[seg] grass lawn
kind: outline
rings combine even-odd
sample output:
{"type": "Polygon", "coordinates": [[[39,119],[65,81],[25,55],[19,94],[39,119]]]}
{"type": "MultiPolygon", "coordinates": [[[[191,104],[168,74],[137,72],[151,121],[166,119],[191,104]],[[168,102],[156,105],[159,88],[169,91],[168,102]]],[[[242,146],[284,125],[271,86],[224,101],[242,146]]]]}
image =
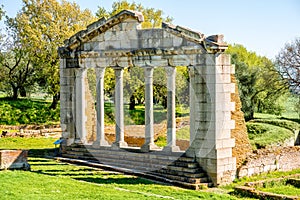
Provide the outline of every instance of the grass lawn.
{"type": "Polygon", "coordinates": [[[269,192],[277,194],[281,194],[286,195],[296,196],[300,194],[300,188],[298,188],[292,185],[288,185],[278,184],[279,185],[274,185],[271,187],[259,187],[255,189],[262,191],[269,192]]]}
{"type": "Polygon", "coordinates": [[[160,184],[134,176],[111,172],[101,170],[84,166],[80,166],[68,164],[45,158],[43,156],[53,150],[48,148],[53,148],[53,139],[49,138],[0,138],[0,149],[19,149],[23,148],[30,149],[29,154],[29,162],[31,166],[31,171],[0,171],[0,199],[10,199],[14,200],[19,199],[65,199],[155,199],[238,199],[227,194],[217,194],[213,192],[205,191],[195,191],[183,189],[176,187],[160,184]]]}
{"type": "Polygon", "coordinates": [[[125,175],[82,166],[78,166],[69,164],[61,163],[50,159],[32,157],[28,158],[31,166],[31,171],[0,171],[0,189],[1,199],[65,199],[151,199],[237,199],[227,194],[217,194],[212,192],[187,190],[176,187],[159,184],[133,176],[125,175]]]}

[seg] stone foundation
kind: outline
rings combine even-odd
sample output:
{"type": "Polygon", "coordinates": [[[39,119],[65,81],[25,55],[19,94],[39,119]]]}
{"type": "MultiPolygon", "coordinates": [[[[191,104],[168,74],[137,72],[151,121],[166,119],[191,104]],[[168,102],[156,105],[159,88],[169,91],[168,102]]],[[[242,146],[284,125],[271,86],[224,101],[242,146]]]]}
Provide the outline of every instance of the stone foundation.
{"type": "Polygon", "coordinates": [[[22,169],[29,170],[30,168],[29,163],[28,165],[27,159],[28,151],[26,150],[0,150],[0,170],[3,169],[22,169]]]}

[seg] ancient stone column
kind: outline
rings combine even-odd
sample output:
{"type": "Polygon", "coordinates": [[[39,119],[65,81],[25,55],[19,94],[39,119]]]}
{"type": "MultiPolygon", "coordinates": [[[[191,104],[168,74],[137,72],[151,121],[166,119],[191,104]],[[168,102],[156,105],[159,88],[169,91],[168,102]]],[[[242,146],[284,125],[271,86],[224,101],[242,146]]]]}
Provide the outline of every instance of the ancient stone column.
{"type": "Polygon", "coordinates": [[[86,88],[85,87],[86,69],[78,69],[76,73],[75,87],[76,103],[75,101],[76,123],[76,136],[75,143],[81,144],[85,144],[86,142],[86,135],[87,137],[86,128],[86,122],[87,118],[85,114],[86,105],[85,98],[85,92],[86,88]]]}
{"type": "Polygon", "coordinates": [[[189,87],[189,98],[190,116],[190,145],[191,145],[195,138],[195,104],[195,87],[194,89],[195,81],[195,74],[194,70],[195,70],[193,66],[190,66],[189,69],[189,80],[190,78],[189,87]]]}
{"type": "Polygon", "coordinates": [[[145,80],[145,143],[141,148],[142,151],[147,152],[154,149],[159,149],[159,147],[155,145],[154,140],[154,131],[153,126],[154,122],[153,109],[153,67],[148,66],[144,68],[145,80]]]}
{"type": "Polygon", "coordinates": [[[167,78],[167,145],[168,146],[164,147],[164,151],[180,151],[179,147],[177,146],[176,145],[176,119],[175,112],[176,114],[175,96],[175,92],[176,84],[175,86],[176,74],[176,68],[174,67],[168,66],[167,68],[166,66],[167,78]]]}
{"type": "Polygon", "coordinates": [[[113,148],[127,147],[128,146],[126,142],[124,140],[124,117],[123,98],[123,68],[119,67],[114,67],[115,76],[116,80],[115,87],[115,115],[116,131],[116,139],[114,143],[113,144],[113,148]]]}
{"type": "Polygon", "coordinates": [[[95,142],[94,143],[95,146],[107,146],[109,145],[105,138],[104,125],[105,127],[104,120],[104,80],[105,68],[96,68],[96,97],[97,105],[96,103],[97,117],[97,137],[95,142]]]}

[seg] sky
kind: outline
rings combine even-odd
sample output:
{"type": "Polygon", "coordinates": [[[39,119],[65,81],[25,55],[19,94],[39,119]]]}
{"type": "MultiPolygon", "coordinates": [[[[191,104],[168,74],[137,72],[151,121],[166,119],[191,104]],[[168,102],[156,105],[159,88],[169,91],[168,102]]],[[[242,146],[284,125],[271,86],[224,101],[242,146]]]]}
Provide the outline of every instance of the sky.
{"type": "MultiPolygon", "coordinates": [[[[173,18],[173,24],[183,26],[202,33],[207,36],[217,34],[223,34],[226,42],[230,44],[241,44],[246,47],[249,51],[253,51],[262,56],[266,56],[271,59],[275,59],[275,57],[287,42],[292,42],[296,37],[300,37],[300,0],[207,0],[135,0],[136,3],[140,3],[145,7],[150,7],[163,10],[165,16],[169,16],[173,18]]],[[[111,10],[112,1],[106,0],[68,0],[71,2],[75,2],[80,5],[81,9],[88,9],[95,13],[99,6],[103,7],[107,10],[111,10]]],[[[14,17],[22,6],[22,0],[0,0],[0,4],[4,5],[4,9],[9,17],[14,17]]],[[[3,23],[0,23],[0,28],[4,26],[3,23]]],[[[128,0],[129,3],[134,1],[128,0]]]]}

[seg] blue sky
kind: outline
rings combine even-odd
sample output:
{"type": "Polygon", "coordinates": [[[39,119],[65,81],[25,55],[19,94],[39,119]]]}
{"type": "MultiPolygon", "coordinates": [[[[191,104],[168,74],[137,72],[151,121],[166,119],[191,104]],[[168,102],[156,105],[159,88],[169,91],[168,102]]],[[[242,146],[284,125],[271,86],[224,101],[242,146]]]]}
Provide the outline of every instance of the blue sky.
{"type": "MultiPolygon", "coordinates": [[[[212,0],[150,0],[135,0],[136,3],[141,3],[146,7],[151,7],[163,10],[165,15],[168,15],[174,18],[173,24],[184,26],[203,33],[206,35],[219,34],[224,34],[225,40],[231,44],[235,43],[244,45],[249,50],[254,51],[260,55],[274,59],[285,43],[293,41],[296,37],[300,37],[300,0],[212,0]]],[[[82,9],[90,9],[94,14],[99,5],[109,10],[113,1],[105,0],[73,0],[78,3],[82,9]]],[[[4,7],[10,17],[15,16],[16,12],[22,7],[22,0],[1,0],[0,2],[4,7]]],[[[0,25],[3,26],[3,22],[0,25]]]]}

